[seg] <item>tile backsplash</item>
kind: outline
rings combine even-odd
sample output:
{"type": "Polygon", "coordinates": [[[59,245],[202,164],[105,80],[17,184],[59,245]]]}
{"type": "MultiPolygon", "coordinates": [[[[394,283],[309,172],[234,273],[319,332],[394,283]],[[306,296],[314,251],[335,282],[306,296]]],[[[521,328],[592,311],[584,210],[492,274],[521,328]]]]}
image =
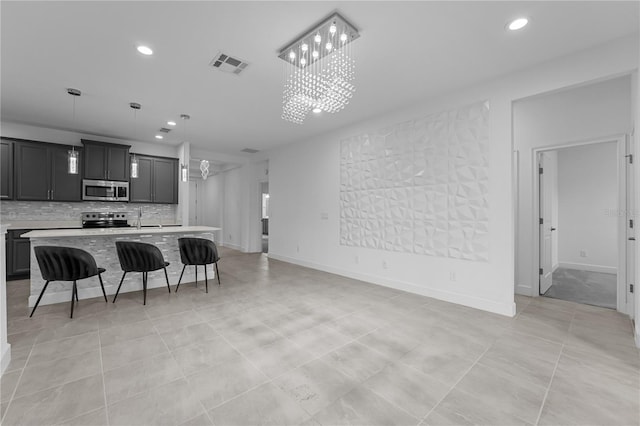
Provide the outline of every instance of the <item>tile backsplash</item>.
{"type": "Polygon", "coordinates": [[[62,202],[40,201],[3,201],[0,205],[0,217],[3,222],[15,220],[24,221],[34,220],[41,221],[80,221],[81,212],[103,212],[107,211],[116,212],[132,212],[131,218],[136,217],[133,213],[142,207],[143,220],[151,222],[156,221],[161,221],[166,224],[175,223],[177,219],[177,205],[171,204],[149,204],[137,203],[133,204],[113,202],[62,202]]]}

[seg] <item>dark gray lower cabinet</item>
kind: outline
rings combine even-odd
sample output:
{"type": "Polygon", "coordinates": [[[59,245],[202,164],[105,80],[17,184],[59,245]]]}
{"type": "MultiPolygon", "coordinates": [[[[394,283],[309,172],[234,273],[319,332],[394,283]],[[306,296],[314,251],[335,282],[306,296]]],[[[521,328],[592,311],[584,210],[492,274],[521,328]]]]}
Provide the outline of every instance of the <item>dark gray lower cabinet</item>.
{"type": "Polygon", "coordinates": [[[0,199],[8,200],[13,199],[13,141],[2,139],[0,142],[0,199]]]}
{"type": "Polygon", "coordinates": [[[29,278],[30,274],[30,239],[21,237],[19,236],[31,230],[8,230],[6,236],[6,276],[7,280],[12,280],[29,278]]]}
{"type": "Polygon", "coordinates": [[[130,202],[162,203],[167,204],[177,204],[178,200],[178,160],[173,158],[146,156],[136,155],[138,163],[138,178],[130,178],[130,202]]]}

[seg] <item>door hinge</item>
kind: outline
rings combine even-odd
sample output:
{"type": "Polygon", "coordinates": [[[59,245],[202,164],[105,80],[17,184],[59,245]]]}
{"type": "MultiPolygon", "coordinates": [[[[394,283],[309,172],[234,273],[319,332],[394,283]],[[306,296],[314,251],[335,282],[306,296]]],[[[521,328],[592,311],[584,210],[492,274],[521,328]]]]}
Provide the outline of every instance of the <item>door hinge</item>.
{"type": "Polygon", "coordinates": [[[544,224],[544,219],[542,218],[539,219],[539,223],[540,225],[544,224]]]}
{"type": "Polygon", "coordinates": [[[634,223],[633,219],[630,219],[629,222],[629,228],[634,228],[634,223]]]}
{"type": "Polygon", "coordinates": [[[539,275],[543,275],[543,268],[539,268],[539,275]]]}
{"type": "Polygon", "coordinates": [[[629,159],[629,164],[633,164],[633,154],[629,154],[624,156],[629,159]]]}
{"type": "Polygon", "coordinates": [[[539,174],[543,174],[543,169],[541,166],[539,169],[539,174]]]}
{"type": "Polygon", "coordinates": [[[630,293],[634,293],[634,284],[630,284],[630,293]]]}

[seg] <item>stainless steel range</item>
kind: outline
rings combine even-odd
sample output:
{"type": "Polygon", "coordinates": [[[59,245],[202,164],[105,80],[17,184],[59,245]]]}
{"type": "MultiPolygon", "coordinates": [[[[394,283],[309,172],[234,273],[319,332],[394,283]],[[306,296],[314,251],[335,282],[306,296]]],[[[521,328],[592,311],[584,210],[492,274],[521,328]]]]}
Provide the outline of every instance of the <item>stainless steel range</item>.
{"type": "Polygon", "coordinates": [[[125,227],[129,227],[128,220],[128,212],[84,212],[82,215],[82,228],[102,228],[125,227]]]}

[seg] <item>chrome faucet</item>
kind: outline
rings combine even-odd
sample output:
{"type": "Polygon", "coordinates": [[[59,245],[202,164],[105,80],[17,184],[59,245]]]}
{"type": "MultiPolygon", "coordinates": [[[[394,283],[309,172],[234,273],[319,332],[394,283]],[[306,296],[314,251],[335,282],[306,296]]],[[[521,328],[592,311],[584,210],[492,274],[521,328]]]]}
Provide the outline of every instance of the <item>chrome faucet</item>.
{"type": "Polygon", "coordinates": [[[137,229],[141,229],[141,225],[142,211],[141,207],[139,207],[138,212],[137,225],[137,229]]]}

